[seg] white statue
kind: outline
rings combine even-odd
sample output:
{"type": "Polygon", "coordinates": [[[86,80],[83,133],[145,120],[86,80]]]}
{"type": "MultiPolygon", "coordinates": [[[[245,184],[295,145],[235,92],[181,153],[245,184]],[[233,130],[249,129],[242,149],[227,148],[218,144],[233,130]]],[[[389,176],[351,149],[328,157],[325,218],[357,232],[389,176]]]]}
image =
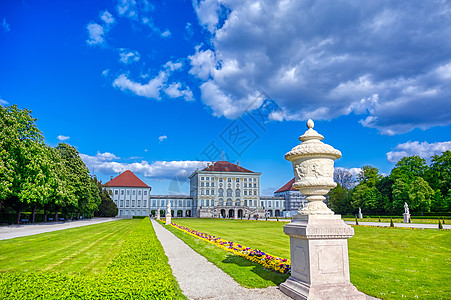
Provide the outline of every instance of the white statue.
{"type": "Polygon", "coordinates": [[[359,215],[362,215],[362,212],[360,206],[359,209],[359,215]]]}
{"type": "Polygon", "coordinates": [[[405,210],[405,214],[410,214],[408,204],[405,202],[404,206],[405,210]]]}
{"type": "Polygon", "coordinates": [[[168,201],[167,210],[167,214],[171,214],[171,201],[168,201]]]}

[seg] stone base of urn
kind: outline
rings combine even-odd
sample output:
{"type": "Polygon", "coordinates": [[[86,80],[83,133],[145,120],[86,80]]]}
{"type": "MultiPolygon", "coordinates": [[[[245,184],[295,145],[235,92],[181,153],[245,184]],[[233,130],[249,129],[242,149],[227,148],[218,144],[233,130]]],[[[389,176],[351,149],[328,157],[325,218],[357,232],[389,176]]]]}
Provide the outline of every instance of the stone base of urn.
{"type": "Polygon", "coordinates": [[[366,295],[358,291],[356,287],[350,282],[348,250],[347,243],[347,239],[353,236],[354,232],[353,228],[342,221],[340,215],[297,215],[293,217],[292,222],[284,226],[284,231],[290,238],[291,260],[291,277],[285,282],[280,285],[280,289],[289,296],[295,299],[359,299],[366,300],[366,295]]]}
{"type": "Polygon", "coordinates": [[[410,214],[409,213],[405,213],[403,214],[404,220],[403,221],[404,223],[408,223],[410,220],[410,214]]]}
{"type": "Polygon", "coordinates": [[[170,225],[171,223],[171,216],[172,218],[171,214],[166,214],[166,221],[165,225],[170,225]]]}

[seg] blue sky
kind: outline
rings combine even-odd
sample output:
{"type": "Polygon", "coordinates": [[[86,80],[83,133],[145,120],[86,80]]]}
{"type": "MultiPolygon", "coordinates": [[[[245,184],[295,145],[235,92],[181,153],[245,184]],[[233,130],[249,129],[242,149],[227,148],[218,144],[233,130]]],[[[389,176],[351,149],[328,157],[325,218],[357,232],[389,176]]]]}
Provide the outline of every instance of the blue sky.
{"type": "Polygon", "coordinates": [[[0,1],[0,105],[14,104],[32,111],[48,145],[56,146],[61,140],[76,146],[92,173],[104,181],[129,168],[152,187],[154,194],[188,193],[187,176],[194,170],[223,157],[256,172],[261,172],[262,194],[269,195],[293,177],[292,168],[283,155],[299,143],[298,138],[306,129],[305,122],[310,117],[315,121],[315,129],[325,136],[325,142],[342,151],[343,157],[336,161],[336,166],[356,171],[367,163],[388,174],[396,161],[406,155],[419,155],[425,158],[451,148],[451,3],[444,1],[282,1],[153,1],[131,0],[106,1],[17,1],[0,1]]]}

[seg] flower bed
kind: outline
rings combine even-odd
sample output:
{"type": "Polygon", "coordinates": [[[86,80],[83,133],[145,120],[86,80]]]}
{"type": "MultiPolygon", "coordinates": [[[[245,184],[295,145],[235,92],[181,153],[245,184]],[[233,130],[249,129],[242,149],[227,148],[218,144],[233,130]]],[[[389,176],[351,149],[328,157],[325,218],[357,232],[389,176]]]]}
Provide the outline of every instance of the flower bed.
{"type": "Polygon", "coordinates": [[[290,260],[271,255],[267,253],[261,251],[257,249],[253,249],[233,242],[227,241],[218,237],[210,235],[173,223],[171,223],[171,226],[189,234],[212,244],[222,249],[261,265],[268,269],[275,271],[282,274],[288,273],[291,269],[290,264],[290,260]]]}

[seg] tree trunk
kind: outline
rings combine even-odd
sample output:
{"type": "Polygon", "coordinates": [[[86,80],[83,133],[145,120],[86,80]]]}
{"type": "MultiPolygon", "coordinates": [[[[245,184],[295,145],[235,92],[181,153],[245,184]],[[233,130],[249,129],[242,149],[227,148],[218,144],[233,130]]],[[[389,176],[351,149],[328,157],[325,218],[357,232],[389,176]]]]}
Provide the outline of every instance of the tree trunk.
{"type": "Polygon", "coordinates": [[[56,222],[58,219],[58,210],[57,212],[56,210],[55,215],[54,221],[56,222]]]}
{"type": "Polygon", "coordinates": [[[77,216],[77,220],[81,219],[80,218],[80,213],[78,211],[77,216]]]}
{"type": "Polygon", "coordinates": [[[19,210],[17,216],[17,224],[20,224],[21,212],[21,210],[19,210]]]}
{"type": "Polygon", "coordinates": [[[71,222],[73,220],[73,216],[74,212],[72,210],[71,215],[71,222]]]}
{"type": "Polygon", "coordinates": [[[44,209],[44,222],[47,222],[47,212],[45,208],[44,209]]]}
{"type": "Polygon", "coordinates": [[[35,223],[35,219],[36,205],[33,206],[32,215],[32,221],[30,222],[35,223]]]}

